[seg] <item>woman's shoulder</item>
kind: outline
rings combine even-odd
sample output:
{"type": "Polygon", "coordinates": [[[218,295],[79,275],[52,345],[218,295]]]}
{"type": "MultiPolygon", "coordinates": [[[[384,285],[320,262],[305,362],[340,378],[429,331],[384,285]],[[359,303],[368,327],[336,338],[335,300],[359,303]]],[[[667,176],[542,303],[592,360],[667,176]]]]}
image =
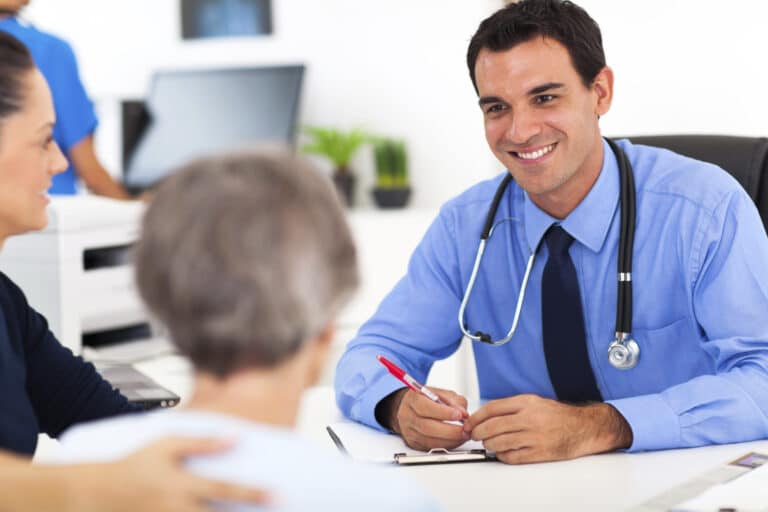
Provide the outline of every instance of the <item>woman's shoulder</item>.
{"type": "Polygon", "coordinates": [[[26,298],[22,290],[8,275],[1,271],[0,272],[0,298],[16,301],[20,301],[26,304],[26,298]]]}
{"type": "Polygon", "coordinates": [[[0,300],[4,303],[8,302],[26,304],[26,298],[20,287],[7,276],[4,272],[0,271],[0,300]]]}

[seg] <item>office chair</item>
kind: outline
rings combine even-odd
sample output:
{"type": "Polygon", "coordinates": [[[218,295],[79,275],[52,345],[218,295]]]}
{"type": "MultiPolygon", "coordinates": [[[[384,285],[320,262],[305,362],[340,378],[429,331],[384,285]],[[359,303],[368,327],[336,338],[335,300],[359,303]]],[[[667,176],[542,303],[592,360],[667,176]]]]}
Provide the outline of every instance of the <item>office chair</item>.
{"type": "Polygon", "coordinates": [[[731,174],[744,188],[756,204],[766,230],[768,233],[768,137],[746,137],[711,135],[659,135],[655,136],[627,136],[634,143],[665,148],[696,159],[716,164],[731,174]]]}

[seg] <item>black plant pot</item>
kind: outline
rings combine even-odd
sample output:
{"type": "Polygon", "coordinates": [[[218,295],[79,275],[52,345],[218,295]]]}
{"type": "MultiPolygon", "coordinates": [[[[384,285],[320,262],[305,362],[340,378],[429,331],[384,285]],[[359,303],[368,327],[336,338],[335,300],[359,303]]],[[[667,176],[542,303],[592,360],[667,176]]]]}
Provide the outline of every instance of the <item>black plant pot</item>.
{"type": "Polygon", "coordinates": [[[343,201],[348,207],[352,207],[354,202],[355,176],[348,172],[338,173],[340,172],[335,172],[332,176],[333,181],[340,196],[343,201]]]}
{"type": "Polygon", "coordinates": [[[407,204],[412,190],[408,187],[398,188],[383,188],[375,187],[372,191],[376,204],[381,208],[402,208],[407,204]]]}

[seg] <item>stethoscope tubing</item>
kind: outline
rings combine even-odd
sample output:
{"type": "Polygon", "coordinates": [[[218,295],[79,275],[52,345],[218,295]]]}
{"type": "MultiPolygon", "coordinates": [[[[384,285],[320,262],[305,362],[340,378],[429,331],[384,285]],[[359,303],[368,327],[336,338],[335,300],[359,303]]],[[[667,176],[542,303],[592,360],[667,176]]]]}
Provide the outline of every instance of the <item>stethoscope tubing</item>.
{"type": "Polygon", "coordinates": [[[618,272],[616,324],[616,336],[618,340],[628,336],[631,332],[632,326],[632,262],[634,241],[636,204],[634,177],[631,171],[631,166],[625,153],[610,139],[606,139],[617,158],[619,166],[621,179],[620,192],[621,203],[620,208],[620,233],[617,262],[618,272]]]}
{"type": "MultiPolygon", "coordinates": [[[[632,259],[635,229],[636,202],[634,178],[630,163],[625,153],[611,139],[605,139],[617,158],[620,176],[620,227],[617,263],[618,273],[616,324],[616,340],[623,341],[631,338],[632,318],[632,259]]],[[[528,281],[539,246],[532,250],[527,263],[516,306],[512,324],[506,336],[498,340],[492,340],[489,334],[478,331],[472,334],[464,321],[466,308],[479,271],[480,263],[486,248],[487,242],[495,227],[493,223],[503,194],[512,180],[512,176],[508,173],[503,179],[496,191],[484,224],[472,271],[458,313],[458,322],[462,333],[466,338],[496,346],[503,345],[511,340],[517,328],[528,281]]]]}

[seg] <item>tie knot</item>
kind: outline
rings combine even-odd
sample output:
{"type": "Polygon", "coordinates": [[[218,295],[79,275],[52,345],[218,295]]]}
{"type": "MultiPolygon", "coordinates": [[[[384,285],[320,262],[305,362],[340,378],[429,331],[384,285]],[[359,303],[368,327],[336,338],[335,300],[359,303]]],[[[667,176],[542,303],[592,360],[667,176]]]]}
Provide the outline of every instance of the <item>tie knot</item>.
{"type": "Polygon", "coordinates": [[[568,250],[574,239],[571,235],[564,230],[559,224],[551,226],[545,235],[545,239],[550,255],[558,257],[566,255],[568,250]]]}

